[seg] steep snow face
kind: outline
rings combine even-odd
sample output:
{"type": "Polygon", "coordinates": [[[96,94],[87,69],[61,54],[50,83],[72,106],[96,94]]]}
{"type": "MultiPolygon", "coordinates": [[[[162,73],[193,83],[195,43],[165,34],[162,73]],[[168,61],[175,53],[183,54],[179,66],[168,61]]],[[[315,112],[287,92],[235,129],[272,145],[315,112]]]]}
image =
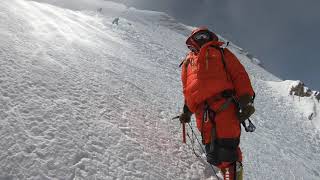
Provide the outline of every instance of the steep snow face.
{"type": "MultiPolygon", "coordinates": [[[[205,163],[193,155],[190,142],[182,146],[179,123],[170,119],[180,111],[183,101],[181,91],[179,63],[187,51],[184,45],[185,39],[191,28],[178,23],[163,13],[138,10],[102,0],[89,1],[85,0],[77,1],[76,7],[72,2],[41,0],[50,4],[21,0],[2,0],[0,6],[0,179],[204,179],[210,176],[210,170],[205,163]],[[115,17],[120,17],[118,26],[111,24],[115,17]]],[[[300,110],[288,102],[288,98],[281,96],[270,82],[281,82],[281,80],[266,71],[259,66],[256,59],[250,59],[247,52],[231,43],[229,48],[238,56],[249,72],[257,94],[256,103],[257,112],[252,118],[257,126],[257,131],[252,134],[243,133],[242,144],[246,179],[319,179],[320,159],[320,136],[310,121],[306,121],[300,110]]]]}
{"type": "Polygon", "coordinates": [[[94,12],[82,12],[59,8],[51,5],[19,0],[15,1],[8,0],[0,2],[0,81],[1,85],[0,102],[0,179],[158,179],[185,179],[204,175],[193,170],[203,167],[202,162],[195,162],[193,155],[182,150],[180,141],[179,124],[168,119],[177,112],[181,99],[181,94],[177,90],[180,85],[177,66],[183,53],[183,49],[170,49],[161,44],[164,40],[152,35],[158,28],[161,33],[175,36],[175,40],[183,40],[183,36],[163,27],[148,26],[144,24],[123,19],[119,20],[122,26],[116,27],[111,24],[113,16],[102,16],[94,12]]]}

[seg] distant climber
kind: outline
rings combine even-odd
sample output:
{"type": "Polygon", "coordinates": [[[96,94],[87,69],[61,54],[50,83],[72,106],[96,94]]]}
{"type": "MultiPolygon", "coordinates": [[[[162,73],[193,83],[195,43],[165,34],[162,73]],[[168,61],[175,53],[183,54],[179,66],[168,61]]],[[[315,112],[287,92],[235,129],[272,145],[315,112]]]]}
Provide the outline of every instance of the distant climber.
{"type": "Polygon", "coordinates": [[[112,23],[113,24],[114,24],[118,25],[119,23],[119,17],[118,17],[114,19],[112,23]]]}
{"type": "Polygon", "coordinates": [[[317,91],[315,94],[315,96],[319,103],[320,99],[320,92],[317,91]]]}
{"type": "Polygon", "coordinates": [[[240,124],[250,117],[255,111],[253,104],[254,97],[255,95],[248,75],[246,71],[235,55],[227,48],[222,48],[223,42],[218,41],[217,35],[204,27],[194,29],[186,41],[186,44],[190,50],[186,57],[181,64],[182,68],[181,76],[183,85],[184,103],[183,112],[179,118],[181,123],[189,123],[191,119],[192,114],[195,114],[197,126],[202,135],[202,142],[205,146],[207,161],[211,164],[220,168],[223,174],[225,180],[242,180],[243,169],[242,164],[242,153],[239,146],[240,140],[241,128],[240,124]]]}

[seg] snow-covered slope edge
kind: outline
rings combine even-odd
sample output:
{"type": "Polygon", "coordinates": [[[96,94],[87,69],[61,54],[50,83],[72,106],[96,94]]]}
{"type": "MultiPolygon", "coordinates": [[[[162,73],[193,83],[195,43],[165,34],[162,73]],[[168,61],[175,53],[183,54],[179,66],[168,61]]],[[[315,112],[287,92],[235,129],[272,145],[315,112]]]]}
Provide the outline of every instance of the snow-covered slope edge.
{"type": "Polygon", "coordinates": [[[295,81],[285,80],[287,81],[277,82],[268,82],[269,85],[282,96],[284,96],[288,98],[288,103],[290,103],[294,104],[297,109],[297,111],[301,112],[303,114],[304,120],[311,120],[312,122],[319,131],[320,129],[320,104],[319,99],[320,101],[320,96],[319,92],[313,91],[312,91],[306,87],[304,85],[301,81],[295,81]]]}
{"type": "MultiPolygon", "coordinates": [[[[0,3],[0,87],[0,177],[10,179],[203,179],[211,172],[205,171],[205,165],[195,157],[189,147],[181,144],[179,123],[170,120],[181,108],[182,99],[178,65],[186,52],[184,44],[186,34],[190,32],[188,27],[178,24],[163,13],[137,10],[120,5],[104,3],[102,14],[94,10],[102,7],[89,7],[91,1],[81,0],[78,5],[83,7],[75,10],[71,5],[66,9],[31,1],[15,0],[5,0],[0,3]],[[110,23],[116,17],[120,17],[119,26],[114,26],[110,23]]],[[[250,134],[243,133],[242,146],[244,151],[245,179],[319,179],[320,143],[320,136],[314,133],[312,124],[301,123],[301,114],[292,109],[292,105],[287,103],[287,99],[274,92],[268,81],[282,81],[252,62],[244,51],[231,44],[230,48],[237,55],[248,70],[257,93],[256,105],[257,111],[253,118],[258,128],[256,133],[250,134]]]]}

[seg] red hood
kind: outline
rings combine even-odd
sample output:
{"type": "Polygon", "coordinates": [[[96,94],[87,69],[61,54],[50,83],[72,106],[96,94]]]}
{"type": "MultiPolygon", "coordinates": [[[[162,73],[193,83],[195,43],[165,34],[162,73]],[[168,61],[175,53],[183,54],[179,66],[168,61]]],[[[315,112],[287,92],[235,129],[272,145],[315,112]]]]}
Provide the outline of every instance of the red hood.
{"type": "MultiPolygon", "coordinates": [[[[186,43],[188,47],[191,46],[197,49],[198,50],[200,50],[200,48],[197,43],[193,40],[192,36],[200,31],[207,30],[209,29],[206,27],[200,27],[195,29],[194,29],[189,37],[187,38],[186,43]]],[[[212,45],[216,45],[220,46],[224,44],[223,42],[219,42],[218,39],[218,38],[212,31],[213,36],[217,37],[214,39],[217,39],[212,41],[210,42],[209,42],[202,46],[205,46],[210,43],[212,45]]]]}

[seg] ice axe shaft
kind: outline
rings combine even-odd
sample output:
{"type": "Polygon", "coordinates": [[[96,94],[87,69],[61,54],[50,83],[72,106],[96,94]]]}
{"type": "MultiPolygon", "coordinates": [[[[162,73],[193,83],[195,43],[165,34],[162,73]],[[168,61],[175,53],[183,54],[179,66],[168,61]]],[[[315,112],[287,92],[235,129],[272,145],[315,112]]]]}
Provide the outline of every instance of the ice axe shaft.
{"type": "MultiPolygon", "coordinates": [[[[182,139],[184,144],[186,144],[186,128],[185,123],[182,123],[182,139]]],[[[175,116],[177,117],[172,118],[172,120],[177,119],[179,119],[180,116],[175,116]]]]}
{"type": "Polygon", "coordinates": [[[180,118],[180,116],[175,116],[177,117],[173,117],[172,120],[174,120],[180,118]]]}
{"type": "Polygon", "coordinates": [[[185,123],[182,123],[182,133],[183,143],[186,144],[186,128],[185,123]]]}

